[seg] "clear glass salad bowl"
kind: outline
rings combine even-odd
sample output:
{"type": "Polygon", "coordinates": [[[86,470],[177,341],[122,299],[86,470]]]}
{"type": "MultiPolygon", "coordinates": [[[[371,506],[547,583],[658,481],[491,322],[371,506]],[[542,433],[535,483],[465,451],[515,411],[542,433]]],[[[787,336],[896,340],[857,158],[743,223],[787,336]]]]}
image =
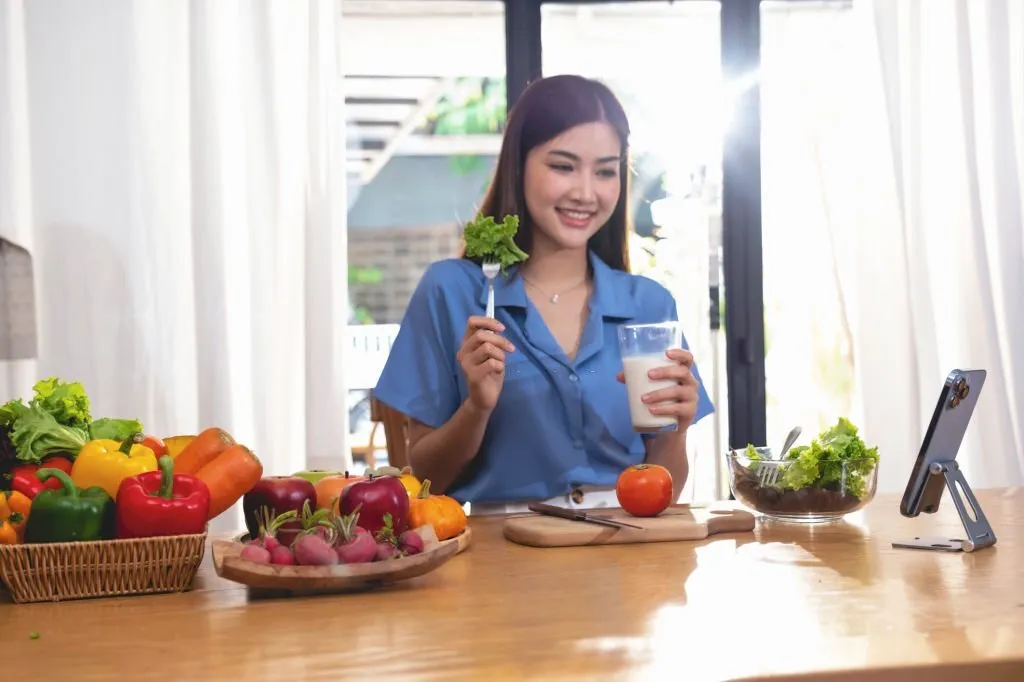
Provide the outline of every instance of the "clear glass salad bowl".
{"type": "Polygon", "coordinates": [[[729,451],[727,458],[731,488],[735,498],[748,508],[769,518],[792,522],[817,523],[837,520],[866,506],[875,496],[877,480],[877,459],[868,457],[841,459],[831,459],[809,462],[800,458],[776,460],[771,448],[763,447],[729,451]]]}

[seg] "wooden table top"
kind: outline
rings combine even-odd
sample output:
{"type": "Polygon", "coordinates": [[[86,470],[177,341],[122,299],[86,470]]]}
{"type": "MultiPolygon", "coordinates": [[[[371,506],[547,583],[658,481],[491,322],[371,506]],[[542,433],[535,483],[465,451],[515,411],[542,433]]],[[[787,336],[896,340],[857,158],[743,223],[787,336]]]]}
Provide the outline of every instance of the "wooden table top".
{"type": "Polygon", "coordinates": [[[971,554],[892,549],[890,541],[920,535],[960,534],[959,522],[947,497],[938,516],[902,519],[896,497],[881,496],[846,523],[812,527],[761,525],[752,533],[717,537],[708,541],[537,550],[504,541],[499,517],[472,518],[473,545],[432,574],[371,593],[279,599],[251,599],[244,587],[218,578],[207,557],[190,593],[41,604],[0,604],[7,679],[72,676],[77,681],[110,680],[121,674],[134,680],[266,680],[447,679],[625,679],[728,680],[813,673],[813,679],[864,679],[869,668],[882,680],[1022,680],[1024,669],[1024,488],[978,492],[999,539],[997,546],[971,554]],[[916,666],[938,666],[933,675],[916,666]]]}

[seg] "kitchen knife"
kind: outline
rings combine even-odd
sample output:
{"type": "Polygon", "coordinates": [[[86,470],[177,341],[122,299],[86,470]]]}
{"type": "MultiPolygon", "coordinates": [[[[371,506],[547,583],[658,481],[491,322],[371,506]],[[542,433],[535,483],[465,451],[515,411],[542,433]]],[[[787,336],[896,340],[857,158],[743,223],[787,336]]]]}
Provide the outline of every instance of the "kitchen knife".
{"type": "Polygon", "coordinates": [[[645,530],[642,526],[592,515],[580,510],[559,507],[543,503],[533,503],[527,506],[532,511],[542,514],[559,517],[571,520],[587,522],[618,528],[622,528],[626,527],[641,530],[645,530]]]}

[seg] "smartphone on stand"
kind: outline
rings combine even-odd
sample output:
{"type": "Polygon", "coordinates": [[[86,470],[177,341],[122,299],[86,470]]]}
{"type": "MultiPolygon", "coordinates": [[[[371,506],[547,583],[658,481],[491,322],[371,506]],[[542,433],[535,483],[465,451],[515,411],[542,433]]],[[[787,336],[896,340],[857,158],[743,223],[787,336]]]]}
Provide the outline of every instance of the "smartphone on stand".
{"type": "Polygon", "coordinates": [[[986,379],[986,370],[965,370],[955,369],[948,374],[942,388],[901,502],[900,511],[906,517],[917,517],[921,512],[932,514],[938,511],[941,499],[947,484],[944,476],[931,474],[931,465],[955,461],[986,379]]]}

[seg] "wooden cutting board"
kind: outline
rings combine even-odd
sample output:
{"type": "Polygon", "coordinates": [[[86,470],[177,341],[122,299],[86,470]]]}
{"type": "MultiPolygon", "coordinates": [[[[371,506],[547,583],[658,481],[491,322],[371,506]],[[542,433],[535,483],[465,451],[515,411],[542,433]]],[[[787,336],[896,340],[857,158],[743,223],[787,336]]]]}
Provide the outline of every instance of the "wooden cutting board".
{"type": "Polygon", "coordinates": [[[594,510],[589,513],[642,526],[644,530],[629,528],[616,528],[533,513],[510,517],[504,522],[503,531],[505,538],[517,544],[539,547],[556,547],[674,541],[701,540],[715,534],[753,531],[755,519],[752,513],[739,509],[715,508],[675,504],[657,517],[647,518],[634,517],[619,509],[594,510]]]}

